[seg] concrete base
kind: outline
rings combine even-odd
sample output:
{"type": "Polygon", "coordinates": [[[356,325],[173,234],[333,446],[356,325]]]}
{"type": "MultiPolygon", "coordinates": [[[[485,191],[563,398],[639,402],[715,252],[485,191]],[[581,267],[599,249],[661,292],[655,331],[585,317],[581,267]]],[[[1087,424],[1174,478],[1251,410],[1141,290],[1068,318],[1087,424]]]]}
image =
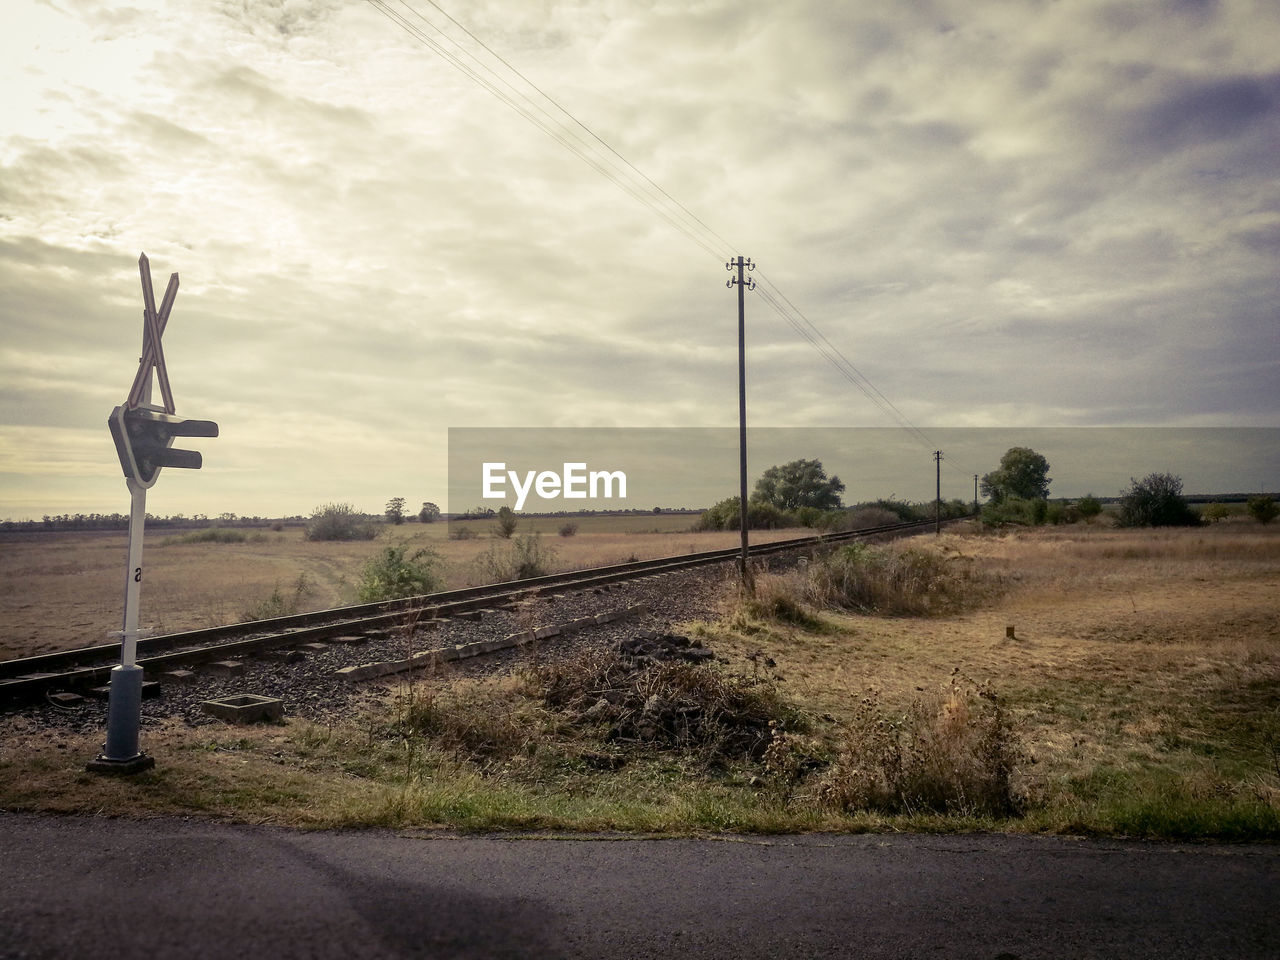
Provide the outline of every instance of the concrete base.
{"type": "Polygon", "coordinates": [[[153,757],[145,753],[140,753],[132,758],[120,760],[110,759],[103,755],[100,755],[86,764],[86,771],[91,772],[118,775],[131,775],[151,769],[156,765],[153,757]]]}
{"type": "Polygon", "coordinates": [[[240,694],[202,702],[201,709],[206,713],[228,722],[246,724],[279,720],[283,717],[284,703],[280,699],[251,694],[240,694]]]}

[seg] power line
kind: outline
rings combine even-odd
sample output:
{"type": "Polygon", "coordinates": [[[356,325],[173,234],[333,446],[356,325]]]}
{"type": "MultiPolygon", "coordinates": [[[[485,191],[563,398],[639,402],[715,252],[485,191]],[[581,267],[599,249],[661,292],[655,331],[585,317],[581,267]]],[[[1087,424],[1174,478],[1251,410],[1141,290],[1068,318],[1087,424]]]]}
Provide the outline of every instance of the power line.
{"type": "MultiPolygon", "coordinates": [[[[400,5],[434,33],[433,37],[389,4],[388,0],[367,0],[378,12],[498,99],[678,231],[721,263],[734,246],[641,170],[433,0],[424,0],[518,82],[513,82],[405,0],[398,0],[400,5]]],[[[855,388],[924,447],[931,449],[936,445],[889,400],[764,273],[755,292],[855,388]]]]}

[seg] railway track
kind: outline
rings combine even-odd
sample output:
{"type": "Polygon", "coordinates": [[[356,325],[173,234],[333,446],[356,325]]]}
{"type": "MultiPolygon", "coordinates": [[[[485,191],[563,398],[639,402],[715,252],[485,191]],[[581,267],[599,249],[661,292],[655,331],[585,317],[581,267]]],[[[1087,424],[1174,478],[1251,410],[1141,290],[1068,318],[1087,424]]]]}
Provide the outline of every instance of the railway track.
{"type": "MultiPolygon", "coordinates": [[[[138,639],[137,661],[149,675],[204,663],[251,656],[345,636],[383,632],[402,627],[409,621],[437,622],[487,608],[500,607],[533,595],[591,589],[625,581],[736,560],[741,551],[737,547],[670,557],[636,561],[376,603],[351,606],[138,639]]],[[[78,690],[108,683],[111,668],[120,662],[121,643],[116,642],[0,662],[0,706],[58,690],[78,690]]],[[[779,541],[749,547],[754,558],[832,543],[909,533],[934,524],[930,519],[779,541]]]]}

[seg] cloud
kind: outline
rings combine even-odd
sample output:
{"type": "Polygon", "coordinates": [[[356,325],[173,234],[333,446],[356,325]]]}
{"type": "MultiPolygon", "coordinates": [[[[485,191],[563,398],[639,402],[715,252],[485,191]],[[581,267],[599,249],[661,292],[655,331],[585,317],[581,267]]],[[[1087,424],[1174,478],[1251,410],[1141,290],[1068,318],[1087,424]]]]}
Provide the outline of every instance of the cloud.
{"type": "MultiPolygon", "coordinates": [[[[480,3],[454,14],[608,143],[597,143],[429,7],[420,9],[499,76],[530,96],[525,112],[558,126],[550,137],[364,4],[138,3],[131,7],[25,7],[1,52],[0,80],[16,91],[0,134],[0,307],[6,327],[0,442],[25,448],[35,428],[102,433],[101,422],[132,378],[140,333],[136,255],[145,249],[158,277],[179,270],[183,281],[165,344],[180,410],[223,423],[200,475],[164,484],[176,496],[220,501],[188,512],[301,512],[323,497],[383,502],[390,494],[438,500],[449,425],[731,425],[736,422],[736,296],[724,287],[723,256],[744,253],[917,425],[1275,422],[1277,205],[1268,200],[1276,172],[1277,11],[1224,4],[1096,5],[965,3],[480,3]],[[580,136],[597,164],[634,178],[613,147],[720,235],[707,251],[563,147],[580,136]]],[[[886,422],[886,417],[759,297],[748,298],[748,404],[753,423],[796,426],[886,422]]],[[[84,498],[110,499],[119,480],[87,461],[84,498]]],[[[70,459],[98,447],[65,439],[70,459]]],[[[674,209],[638,177],[633,188],[674,209]]]]}

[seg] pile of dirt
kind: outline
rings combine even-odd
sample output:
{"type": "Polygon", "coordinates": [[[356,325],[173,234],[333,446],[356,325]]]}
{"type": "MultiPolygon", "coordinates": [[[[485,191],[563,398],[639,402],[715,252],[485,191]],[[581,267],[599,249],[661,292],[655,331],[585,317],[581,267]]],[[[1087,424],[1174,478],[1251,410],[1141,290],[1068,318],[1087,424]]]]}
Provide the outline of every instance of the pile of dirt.
{"type": "Polygon", "coordinates": [[[728,672],[715,662],[714,653],[685,637],[647,632],[620,641],[613,650],[594,652],[537,667],[528,673],[531,692],[577,727],[594,727],[602,740],[619,746],[632,745],[691,752],[712,763],[761,757],[771,738],[770,721],[786,722],[795,718],[771,681],[728,672]]]}

